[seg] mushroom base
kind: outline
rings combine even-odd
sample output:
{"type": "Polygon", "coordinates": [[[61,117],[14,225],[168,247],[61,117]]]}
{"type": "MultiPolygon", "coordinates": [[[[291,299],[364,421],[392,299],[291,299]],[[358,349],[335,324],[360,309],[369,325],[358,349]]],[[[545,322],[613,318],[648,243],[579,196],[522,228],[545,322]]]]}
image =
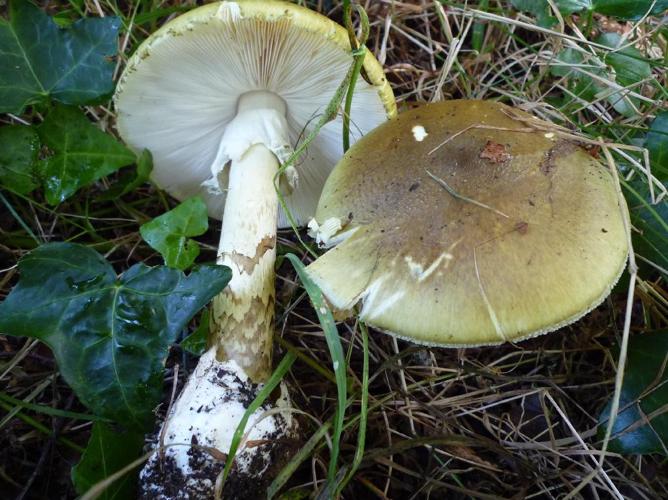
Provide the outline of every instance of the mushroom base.
{"type": "MultiPolygon", "coordinates": [[[[162,440],[162,452],[158,451],[160,443],[156,443],[156,450],[140,474],[140,498],[158,500],[214,498],[215,486],[224,469],[230,444],[239,421],[262,387],[253,383],[234,361],[218,362],[215,357],[215,348],[203,355],[196,369],[167,418],[159,435],[162,440]]],[[[261,498],[271,480],[291,456],[296,443],[297,422],[290,412],[291,404],[286,386],[282,384],[275,400],[267,402],[249,418],[245,435],[236,454],[234,464],[223,491],[226,498],[261,498]]]]}

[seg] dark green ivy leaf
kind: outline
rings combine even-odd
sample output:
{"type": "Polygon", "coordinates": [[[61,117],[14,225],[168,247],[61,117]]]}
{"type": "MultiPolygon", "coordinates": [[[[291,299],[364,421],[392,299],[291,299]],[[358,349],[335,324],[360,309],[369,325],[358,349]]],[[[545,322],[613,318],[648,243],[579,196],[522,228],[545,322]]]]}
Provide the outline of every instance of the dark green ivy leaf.
{"type": "MultiPolygon", "coordinates": [[[[610,451],[631,454],[666,453],[668,445],[668,412],[664,411],[668,404],[668,372],[665,365],[668,354],[668,330],[632,336],[629,341],[627,362],[620,400],[620,409],[613,427],[613,438],[610,442],[610,451]]],[[[610,402],[601,413],[599,432],[604,434],[610,412],[610,402]]]]}
{"type": "Polygon", "coordinates": [[[125,173],[116,181],[112,187],[99,197],[100,200],[112,200],[124,195],[132,192],[148,181],[153,168],[152,156],[149,150],[146,148],[136,160],[136,168],[134,172],[125,173]]]}
{"type": "Polygon", "coordinates": [[[568,15],[586,10],[592,10],[592,0],[556,0],[556,4],[561,14],[568,15]]]}
{"type": "MultiPolygon", "coordinates": [[[[647,178],[628,183],[623,182],[624,192],[628,205],[632,225],[635,229],[632,233],[635,252],[663,268],[668,270],[668,199],[664,199],[655,204],[651,204],[651,197],[649,191],[647,178]]],[[[640,262],[641,270],[643,269],[643,262],[640,262]]],[[[667,188],[668,184],[664,184],[667,188]]]]}
{"type": "MultiPolygon", "coordinates": [[[[596,39],[597,43],[615,49],[605,53],[604,62],[614,70],[608,77],[625,89],[632,90],[637,93],[641,93],[641,88],[637,85],[651,76],[651,68],[649,64],[643,57],[640,51],[632,46],[624,46],[625,42],[618,33],[604,33],[596,39]]],[[[626,116],[635,116],[637,113],[634,108],[638,108],[640,104],[639,99],[627,95],[623,92],[616,92],[607,99],[618,112],[626,116]]],[[[603,91],[608,90],[602,86],[603,91]]]]}
{"type": "Polygon", "coordinates": [[[40,174],[43,180],[46,199],[52,206],[62,202],[82,187],[86,186],[124,166],[135,163],[135,154],[122,145],[111,136],[103,132],[91,123],[81,111],[72,107],[57,106],[37,128],[41,141],[54,153],[42,163],[40,174]]]}
{"type": "Polygon", "coordinates": [[[547,1],[525,0],[511,0],[512,6],[519,11],[526,12],[536,17],[537,24],[542,27],[546,27],[547,28],[555,24],[557,20],[552,14],[551,7],[547,1]]]}
{"type": "Polygon", "coordinates": [[[95,251],[84,246],[67,243],[53,243],[39,247],[19,260],[20,281],[0,306],[0,333],[38,338],[52,349],[62,375],[83,403],[96,414],[121,423],[130,428],[143,429],[152,422],[152,409],[160,401],[164,364],[169,347],[194,315],[226,286],[231,276],[230,268],[213,265],[198,266],[186,277],[182,272],[162,266],[151,268],[138,263],[117,278],[112,266],[95,251]]]}
{"type": "Polygon", "coordinates": [[[38,186],[35,177],[40,145],[39,137],[32,127],[16,125],[0,127],[0,185],[19,194],[27,194],[38,186]]]}
{"type": "MultiPolygon", "coordinates": [[[[555,0],[555,4],[562,15],[568,15],[584,11],[602,14],[624,19],[636,19],[648,13],[652,15],[660,15],[668,9],[668,0],[659,0],[652,6],[654,0],[555,0]]],[[[556,18],[552,17],[549,4],[546,0],[512,0],[512,5],[519,10],[533,14],[541,26],[548,27],[556,22],[556,18]]]]}
{"type": "Polygon", "coordinates": [[[603,59],[592,55],[584,58],[581,52],[571,48],[560,51],[552,64],[550,71],[555,76],[566,77],[570,92],[585,101],[592,101],[604,97],[614,107],[616,111],[626,116],[635,116],[640,103],[637,98],[628,95],[627,89],[631,89],[638,93],[642,90],[637,85],[651,76],[651,67],[638,50],[631,46],[620,48],[623,43],[621,36],[615,33],[605,33],[596,39],[597,43],[615,49],[606,52],[602,55],[603,59]],[[612,91],[611,87],[590,76],[595,75],[616,82],[622,89],[612,91]]]}
{"type": "Polygon", "coordinates": [[[649,151],[652,173],[663,182],[668,181],[668,111],[661,111],[653,121],[646,136],[644,145],[649,151]]]}
{"type": "MultiPolygon", "coordinates": [[[[82,495],[88,491],[94,485],[118,471],[139,457],[142,450],[144,439],[143,433],[124,430],[102,422],[96,422],[93,426],[92,432],[87,446],[79,462],[73,468],[71,473],[72,481],[78,493],[82,495]]],[[[113,483],[97,498],[103,500],[122,500],[135,498],[136,475],[130,471],[113,483]]]]}
{"type": "Polygon", "coordinates": [[[176,207],[140,227],[140,232],[143,239],[163,256],[166,265],[181,270],[186,269],[192,265],[199,253],[199,247],[196,241],[189,239],[189,237],[198,236],[205,233],[208,228],[208,218],[206,205],[200,197],[193,197],[183,202],[176,207]]]}
{"type": "Polygon", "coordinates": [[[645,15],[651,10],[650,15],[660,15],[668,9],[668,0],[656,0],[655,4],[653,0],[594,0],[593,5],[593,9],[598,13],[624,19],[635,19],[645,15]]]}
{"type": "Polygon", "coordinates": [[[627,44],[618,33],[604,33],[596,39],[597,43],[609,47],[614,50],[606,53],[604,59],[605,63],[608,64],[615,70],[616,82],[624,87],[633,86],[637,93],[641,90],[635,84],[645,80],[651,76],[651,67],[640,51],[631,45],[627,44]]]}
{"type": "Polygon", "coordinates": [[[121,22],[115,17],[81,19],[67,29],[61,29],[40,9],[26,0],[11,0],[9,9],[10,15],[9,20],[0,19],[0,108],[0,112],[21,113],[26,106],[52,98],[63,103],[75,105],[87,103],[114,90],[112,77],[115,64],[109,58],[116,55],[118,32],[121,22]]]}
{"type": "Polygon", "coordinates": [[[208,309],[204,309],[201,316],[198,327],[195,331],[180,342],[180,346],[186,351],[196,356],[203,354],[207,347],[209,331],[209,313],[208,309]]]}
{"type": "Polygon", "coordinates": [[[558,53],[555,59],[550,66],[550,70],[551,74],[558,77],[579,76],[580,72],[578,66],[583,64],[583,57],[580,52],[572,48],[568,48],[558,53]]]}

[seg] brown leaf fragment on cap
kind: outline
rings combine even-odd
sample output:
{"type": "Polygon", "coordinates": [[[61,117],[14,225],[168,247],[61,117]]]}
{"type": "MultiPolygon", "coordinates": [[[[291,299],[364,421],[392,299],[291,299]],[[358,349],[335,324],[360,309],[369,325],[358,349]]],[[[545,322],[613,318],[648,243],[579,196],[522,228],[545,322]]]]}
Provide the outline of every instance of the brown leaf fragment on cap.
{"type": "Polygon", "coordinates": [[[512,158],[505,145],[493,142],[494,141],[488,141],[479,156],[482,159],[487,159],[494,163],[502,163],[507,161],[512,158]]]}
{"type": "Polygon", "coordinates": [[[585,145],[584,148],[589,154],[591,156],[594,158],[598,159],[600,156],[601,146],[599,145],[585,145]]]}

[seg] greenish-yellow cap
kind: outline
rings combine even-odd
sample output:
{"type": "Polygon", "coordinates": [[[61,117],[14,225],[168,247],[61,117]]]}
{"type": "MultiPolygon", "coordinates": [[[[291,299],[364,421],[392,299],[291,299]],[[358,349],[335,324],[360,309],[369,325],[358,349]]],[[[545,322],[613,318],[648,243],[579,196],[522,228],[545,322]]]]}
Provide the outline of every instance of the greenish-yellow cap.
{"type": "Polygon", "coordinates": [[[372,131],[351,148],[329,177],[319,203],[315,220],[323,227],[343,226],[333,240],[344,240],[309,266],[308,271],[336,309],[347,310],[360,303],[362,319],[384,331],[422,343],[455,346],[492,344],[543,334],[575,321],[603,301],[624,269],[628,250],[623,216],[626,210],[610,171],[578,145],[562,138],[550,124],[497,102],[460,100],[427,105],[402,114],[372,131]]]}

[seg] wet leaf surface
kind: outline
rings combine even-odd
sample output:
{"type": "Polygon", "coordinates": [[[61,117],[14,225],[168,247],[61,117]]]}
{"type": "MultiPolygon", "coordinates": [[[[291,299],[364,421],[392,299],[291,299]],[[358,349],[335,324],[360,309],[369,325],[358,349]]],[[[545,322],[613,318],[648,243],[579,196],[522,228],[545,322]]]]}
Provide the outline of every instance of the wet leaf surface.
{"type": "Polygon", "coordinates": [[[556,0],[556,4],[560,12],[564,15],[566,15],[586,10],[588,11],[592,9],[592,0],[556,0]]]}
{"type": "Polygon", "coordinates": [[[26,194],[36,188],[38,184],[35,178],[36,169],[40,145],[38,136],[32,128],[25,126],[13,125],[0,128],[0,185],[17,193],[26,194]]]}
{"type": "Polygon", "coordinates": [[[83,403],[95,413],[133,428],[144,429],[152,420],[152,409],[160,401],[164,364],[169,347],[194,315],[225,287],[231,276],[229,269],[223,266],[208,265],[197,267],[187,276],[176,270],[161,266],[151,268],[138,263],[118,277],[110,264],[95,251],[80,245],[65,243],[52,243],[40,247],[22,258],[19,263],[20,280],[4,302],[0,303],[0,331],[5,334],[35,337],[46,343],[53,350],[62,375],[83,403]]]}
{"type": "MultiPolygon", "coordinates": [[[[632,226],[636,229],[632,232],[634,251],[667,270],[668,268],[668,200],[664,199],[652,205],[650,194],[645,180],[624,185],[624,192],[629,208],[632,226]]],[[[645,267],[644,262],[640,262],[641,270],[645,267]]],[[[649,272],[654,272],[653,267],[649,272]]]]}
{"type": "MultiPolygon", "coordinates": [[[[614,452],[634,454],[661,453],[668,454],[668,330],[632,336],[629,342],[627,364],[622,389],[619,412],[613,428],[613,438],[610,443],[610,450],[614,452]]],[[[604,431],[610,413],[610,404],[608,404],[601,414],[599,431],[604,431]]]]}
{"type": "Polygon", "coordinates": [[[668,182],[668,111],[664,111],[657,114],[656,118],[652,122],[645,139],[645,147],[649,150],[652,173],[664,182],[668,182]]]}
{"type": "Polygon", "coordinates": [[[649,13],[656,15],[660,14],[668,9],[668,0],[658,0],[654,3],[650,0],[594,0],[593,5],[593,9],[600,14],[609,15],[620,18],[629,19],[637,18],[649,13]]]}
{"type": "Polygon", "coordinates": [[[137,159],[134,171],[122,174],[118,180],[112,187],[99,197],[100,200],[112,200],[130,193],[137,189],[145,183],[149,181],[150,175],[153,169],[153,165],[152,156],[149,150],[144,150],[137,159]]]}
{"type": "Polygon", "coordinates": [[[140,229],[141,236],[148,244],[162,255],[167,266],[183,270],[191,266],[199,254],[200,249],[196,241],[190,239],[190,237],[202,235],[208,230],[208,219],[206,203],[199,197],[193,197],[183,202],[176,207],[149,222],[142,225],[140,229]]]}
{"type": "Polygon", "coordinates": [[[181,341],[180,346],[186,351],[196,356],[200,356],[206,350],[209,331],[209,313],[206,308],[202,313],[198,328],[191,334],[181,341]]]}
{"type": "Polygon", "coordinates": [[[124,166],[132,164],[135,160],[135,154],[110,136],[93,125],[79,109],[63,106],[57,106],[37,129],[43,144],[49,148],[53,154],[44,160],[40,168],[47,200],[50,204],[55,205],[65,200],[78,190],[115,171],[124,166]]]}
{"type": "Polygon", "coordinates": [[[112,75],[116,63],[110,58],[116,55],[118,33],[121,23],[116,17],[82,19],[74,23],[70,28],[62,29],[40,9],[27,0],[12,0],[9,4],[9,20],[0,19],[0,108],[0,112],[21,113],[25,107],[32,104],[44,102],[50,98],[66,104],[84,104],[113,91],[112,75]]]}
{"type": "MultiPolygon", "coordinates": [[[[72,480],[78,493],[83,494],[96,484],[118,471],[137,458],[141,452],[144,440],[143,433],[128,431],[100,422],[95,422],[87,447],[80,460],[72,469],[72,480]]],[[[104,500],[123,500],[135,497],[136,473],[130,471],[109,486],[98,498],[104,500]]]]}
{"type": "MultiPolygon", "coordinates": [[[[604,33],[594,41],[615,50],[607,52],[603,60],[613,70],[607,77],[626,90],[632,90],[637,93],[642,94],[640,83],[649,79],[651,75],[651,67],[639,50],[629,44],[617,33],[604,33]]],[[[606,98],[615,108],[619,112],[627,116],[633,116],[640,104],[637,98],[627,96],[622,89],[606,98]]],[[[605,87],[601,87],[599,92],[605,92],[605,87]]]]}

